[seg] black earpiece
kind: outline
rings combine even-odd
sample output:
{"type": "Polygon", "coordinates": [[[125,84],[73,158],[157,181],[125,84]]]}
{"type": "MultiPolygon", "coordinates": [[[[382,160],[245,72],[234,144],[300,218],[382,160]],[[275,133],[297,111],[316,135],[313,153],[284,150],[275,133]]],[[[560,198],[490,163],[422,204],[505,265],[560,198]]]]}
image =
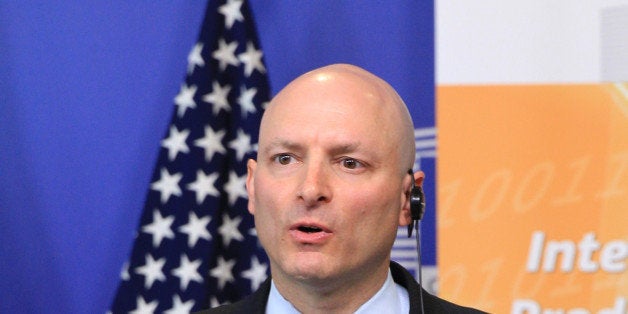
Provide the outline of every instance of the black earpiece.
{"type": "Polygon", "coordinates": [[[408,172],[412,179],[412,188],[410,192],[410,209],[412,222],[408,226],[408,237],[412,237],[412,230],[415,224],[417,224],[419,220],[421,220],[425,210],[425,196],[423,191],[421,187],[416,185],[413,173],[411,169],[408,172]]]}
{"type": "MultiPolygon", "coordinates": [[[[412,221],[408,226],[408,237],[412,238],[412,230],[414,227],[417,231],[416,236],[416,245],[418,260],[418,279],[420,290],[423,291],[422,284],[422,273],[421,246],[421,240],[420,242],[421,232],[419,222],[422,218],[425,210],[425,196],[421,186],[416,186],[414,175],[412,169],[408,169],[408,173],[411,177],[412,181],[412,188],[410,192],[410,212],[412,221]]],[[[421,291],[420,295],[421,313],[425,313],[423,302],[423,294],[421,291]]]]}

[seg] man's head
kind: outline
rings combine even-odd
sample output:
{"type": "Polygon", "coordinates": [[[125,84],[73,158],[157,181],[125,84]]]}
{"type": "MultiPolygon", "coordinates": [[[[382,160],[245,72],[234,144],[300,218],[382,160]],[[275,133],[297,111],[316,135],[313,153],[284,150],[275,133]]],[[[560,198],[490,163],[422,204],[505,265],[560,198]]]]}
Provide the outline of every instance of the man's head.
{"type": "Polygon", "coordinates": [[[279,284],[284,280],[294,280],[310,285],[355,282],[369,276],[387,271],[391,250],[398,226],[410,223],[408,194],[413,180],[407,173],[414,163],[414,140],[412,120],[404,103],[391,86],[381,79],[358,67],[339,64],[325,67],[304,74],[289,84],[274,98],[264,114],[260,127],[258,157],[257,161],[249,160],[247,186],[249,197],[249,211],[254,215],[258,236],[270,258],[273,278],[279,284]]]}

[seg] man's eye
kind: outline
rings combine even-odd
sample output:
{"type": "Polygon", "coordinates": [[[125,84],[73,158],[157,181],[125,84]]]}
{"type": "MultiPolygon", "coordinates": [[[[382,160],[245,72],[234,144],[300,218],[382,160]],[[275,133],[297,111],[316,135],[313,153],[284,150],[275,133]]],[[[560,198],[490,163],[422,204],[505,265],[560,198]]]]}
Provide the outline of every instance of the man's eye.
{"type": "Polygon", "coordinates": [[[294,159],[291,155],[285,154],[281,154],[276,156],[275,155],[274,160],[277,162],[282,165],[287,165],[291,163],[294,159]]]}
{"type": "Polygon", "coordinates": [[[351,158],[344,158],[341,163],[344,167],[350,169],[355,169],[363,166],[361,162],[355,159],[351,158]]]}

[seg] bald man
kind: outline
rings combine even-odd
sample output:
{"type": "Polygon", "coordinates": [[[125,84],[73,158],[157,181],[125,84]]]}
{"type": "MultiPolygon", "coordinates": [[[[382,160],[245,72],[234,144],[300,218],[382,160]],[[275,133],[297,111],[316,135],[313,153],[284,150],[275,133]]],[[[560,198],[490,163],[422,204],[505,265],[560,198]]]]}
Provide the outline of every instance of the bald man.
{"type": "Polygon", "coordinates": [[[412,223],[409,194],[413,184],[422,185],[423,172],[412,172],[415,154],[414,131],[412,120],[403,101],[389,84],[369,72],[352,65],[335,64],[306,73],[290,83],[271,102],[261,120],[257,160],[249,160],[246,186],[249,198],[248,209],[254,217],[258,236],[270,259],[271,277],[252,295],[237,303],[208,310],[212,313],[422,313],[481,313],[473,309],[461,307],[433,296],[422,290],[409,272],[389,259],[398,227],[412,223]]]}

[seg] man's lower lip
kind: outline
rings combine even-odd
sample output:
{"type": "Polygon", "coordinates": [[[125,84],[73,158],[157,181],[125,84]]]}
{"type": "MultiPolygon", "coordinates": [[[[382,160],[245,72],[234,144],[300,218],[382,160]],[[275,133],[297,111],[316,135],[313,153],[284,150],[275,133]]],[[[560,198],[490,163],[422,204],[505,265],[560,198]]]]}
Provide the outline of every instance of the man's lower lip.
{"type": "Polygon", "coordinates": [[[332,236],[332,233],[324,232],[323,231],[317,232],[305,232],[298,230],[290,230],[290,234],[293,239],[299,243],[306,244],[320,244],[326,241],[332,236]]]}

